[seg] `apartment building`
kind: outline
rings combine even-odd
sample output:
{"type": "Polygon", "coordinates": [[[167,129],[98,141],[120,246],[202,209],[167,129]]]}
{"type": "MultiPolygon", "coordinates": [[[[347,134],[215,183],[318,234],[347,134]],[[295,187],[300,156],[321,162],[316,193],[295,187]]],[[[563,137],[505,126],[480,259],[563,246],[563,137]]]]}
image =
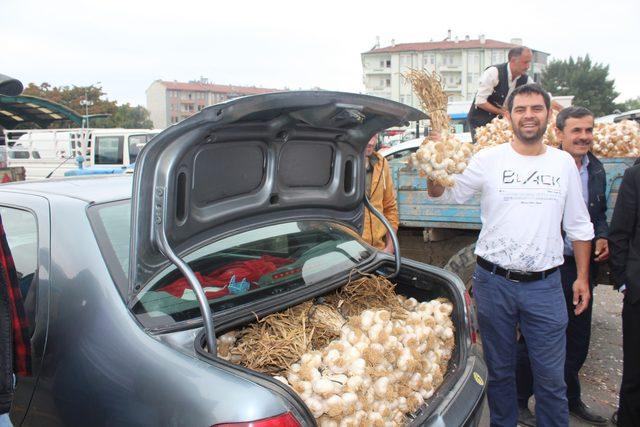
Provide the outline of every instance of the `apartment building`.
{"type": "Polygon", "coordinates": [[[207,79],[201,78],[200,80],[188,82],[167,81],[157,80],[152,83],[146,91],[147,107],[155,128],[165,128],[182,120],[196,113],[204,108],[224,101],[242,96],[268,93],[282,91],[278,89],[274,89],[240,86],[221,85],[209,83],[207,79]]]}
{"type": "MultiPolygon", "coordinates": [[[[468,36],[462,39],[452,38],[450,32],[446,40],[435,42],[421,42],[396,44],[392,41],[391,45],[380,48],[379,43],[370,50],[361,54],[365,90],[367,94],[394,100],[419,108],[419,101],[413,92],[410,83],[401,75],[410,69],[425,69],[429,71],[437,71],[442,77],[450,102],[461,101],[473,101],[481,73],[488,66],[506,62],[508,51],[512,48],[522,45],[522,39],[513,39],[509,42],[486,39],[483,34],[476,39],[472,39],[468,36]]],[[[536,81],[540,81],[542,71],[546,66],[549,54],[532,49],[533,59],[529,74],[536,81]]]]}

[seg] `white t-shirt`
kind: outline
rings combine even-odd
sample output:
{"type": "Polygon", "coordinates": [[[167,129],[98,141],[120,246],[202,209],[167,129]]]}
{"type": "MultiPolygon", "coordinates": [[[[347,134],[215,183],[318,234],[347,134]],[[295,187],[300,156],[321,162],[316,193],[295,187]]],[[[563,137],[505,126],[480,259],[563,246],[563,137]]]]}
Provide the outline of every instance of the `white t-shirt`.
{"type": "Polygon", "coordinates": [[[593,226],[583,199],[579,174],[572,157],[566,152],[547,146],[545,153],[537,156],[526,156],[518,154],[508,142],[494,147],[483,149],[473,156],[464,172],[455,176],[455,186],[446,189],[440,200],[447,202],[464,203],[476,193],[481,193],[481,217],[482,227],[475,249],[476,254],[506,269],[531,272],[547,270],[563,263],[563,239],[561,235],[562,227],[570,240],[589,241],[594,237],[593,226]]]}

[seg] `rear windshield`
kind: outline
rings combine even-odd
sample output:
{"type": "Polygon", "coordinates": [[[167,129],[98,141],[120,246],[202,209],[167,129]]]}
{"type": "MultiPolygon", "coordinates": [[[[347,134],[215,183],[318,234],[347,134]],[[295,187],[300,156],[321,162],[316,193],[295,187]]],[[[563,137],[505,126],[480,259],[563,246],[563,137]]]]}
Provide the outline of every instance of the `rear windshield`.
{"type": "MultiPolygon", "coordinates": [[[[184,256],[203,286],[214,313],[249,304],[298,288],[320,283],[333,276],[344,274],[374,254],[374,250],[360,239],[358,235],[348,228],[336,223],[325,221],[296,221],[260,227],[208,243],[184,256]]],[[[133,311],[146,327],[161,327],[201,317],[195,295],[181,273],[172,265],[154,276],[138,295],[133,311]]],[[[96,234],[115,281],[125,281],[119,288],[126,294],[126,279],[128,275],[130,207],[129,201],[95,206],[91,215],[94,219],[96,234]]]]}

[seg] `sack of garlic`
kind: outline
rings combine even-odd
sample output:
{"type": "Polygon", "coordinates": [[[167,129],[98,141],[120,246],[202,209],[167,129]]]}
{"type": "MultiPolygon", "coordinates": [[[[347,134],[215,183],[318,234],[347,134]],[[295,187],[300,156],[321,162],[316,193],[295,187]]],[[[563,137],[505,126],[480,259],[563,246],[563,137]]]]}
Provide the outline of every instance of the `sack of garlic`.
{"type": "Polygon", "coordinates": [[[640,154],[640,123],[628,120],[624,120],[618,123],[605,123],[596,124],[594,131],[594,143],[592,149],[593,153],[599,157],[638,157],[640,154]]]}
{"type": "Polygon", "coordinates": [[[454,180],[452,175],[464,171],[473,152],[473,148],[472,144],[460,142],[454,135],[445,131],[441,133],[440,140],[434,140],[426,138],[416,152],[412,153],[410,161],[411,166],[419,171],[421,175],[441,185],[449,187],[454,185],[454,180]]]}
{"type": "MultiPolygon", "coordinates": [[[[454,349],[455,333],[451,315],[454,306],[444,298],[423,302],[394,293],[394,285],[378,276],[370,276],[353,282],[325,297],[318,311],[313,305],[299,308],[309,302],[291,308],[285,319],[286,312],[268,316],[259,322],[260,327],[268,323],[279,331],[281,341],[288,341],[289,355],[301,351],[296,342],[306,342],[307,348],[294,360],[281,360],[281,370],[268,372],[276,379],[286,384],[301,397],[321,426],[356,425],[382,426],[387,425],[404,426],[411,415],[430,398],[441,385],[454,349]],[[325,329],[335,334],[333,340],[312,344],[316,328],[324,329],[325,325],[332,325],[325,329]],[[311,330],[311,337],[306,334],[311,330]]],[[[250,355],[243,355],[242,365],[267,356],[260,348],[269,348],[268,358],[279,352],[270,344],[266,346],[252,345],[242,347],[242,342],[255,324],[241,330],[228,332],[218,338],[219,356],[232,361],[238,347],[250,355]],[[220,354],[221,345],[225,354],[220,354]]]]}
{"type": "MultiPolygon", "coordinates": [[[[640,157],[640,125],[637,121],[624,120],[617,123],[597,123],[594,128],[592,152],[598,157],[640,157]]],[[[510,141],[513,137],[511,125],[506,119],[495,118],[488,125],[476,129],[476,143],[474,147],[474,152],[495,145],[510,141]]],[[[560,145],[556,132],[556,121],[557,113],[553,111],[543,139],[544,144],[556,147],[560,145]]]]}
{"type": "MultiPolygon", "coordinates": [[[[495,117],[491,122],[484,126],[477,128],[475,137],[477,142],[474,145],[474,152],[477,152],[485,148],[509,142],[513,140],[513,131],[510,123],[507,119],[495,117]]],[[[543,138],[543,143],[555,147],[559,147],[559,141],[556,135],[556,122],[557,112],[553,109],[543,138]]]]}

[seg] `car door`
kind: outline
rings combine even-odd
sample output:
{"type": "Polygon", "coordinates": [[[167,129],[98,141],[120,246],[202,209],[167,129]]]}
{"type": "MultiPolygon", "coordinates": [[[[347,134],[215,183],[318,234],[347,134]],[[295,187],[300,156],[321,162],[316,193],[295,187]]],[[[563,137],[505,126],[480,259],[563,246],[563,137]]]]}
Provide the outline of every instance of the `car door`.
{"type": "Polygon", "coordinates": [[[18,378],[11,413],[12,422],[16,425],[20,424],[26,415],[37,381],[45,349],[49,315],[50,238],[50,219],[48,202],[44,197],[7,192],[2,192],[0,206],[0,211],[7,240],[15,264],[28,322],[31,345],[31,360],[32,376],[18,378]]]}

